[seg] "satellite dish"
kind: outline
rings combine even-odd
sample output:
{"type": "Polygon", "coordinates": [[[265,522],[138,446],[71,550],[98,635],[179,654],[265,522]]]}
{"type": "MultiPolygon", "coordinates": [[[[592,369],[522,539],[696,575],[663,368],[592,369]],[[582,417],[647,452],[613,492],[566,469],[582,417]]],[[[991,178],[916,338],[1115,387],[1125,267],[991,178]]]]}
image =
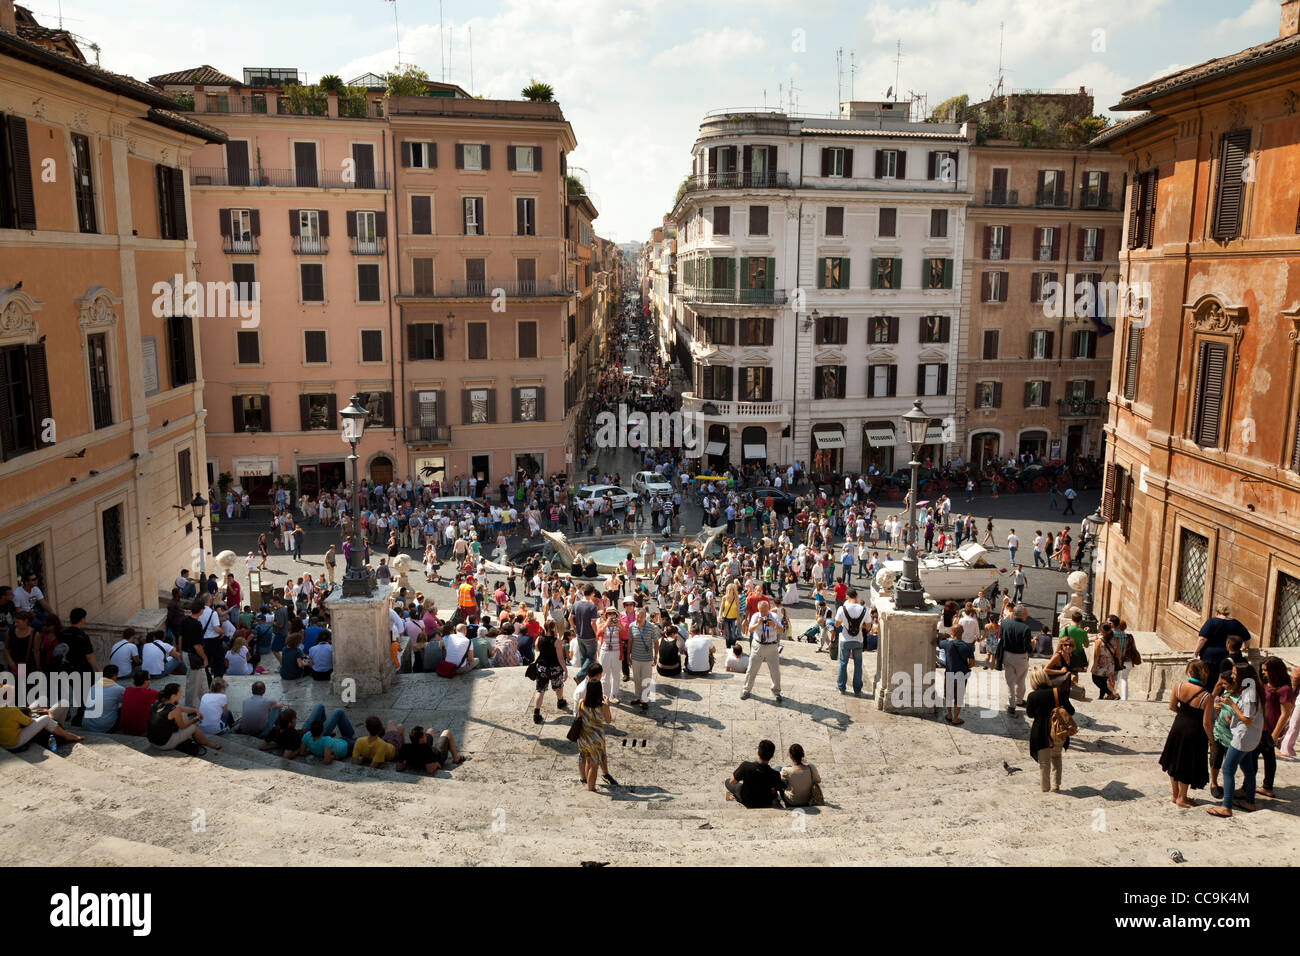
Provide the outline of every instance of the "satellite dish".
{"type": "Polygon", "coordinates": [[[893,92],[893,87],[891,86],[886,92],[885,97],[887,100],[892,98],[893,92]]]}

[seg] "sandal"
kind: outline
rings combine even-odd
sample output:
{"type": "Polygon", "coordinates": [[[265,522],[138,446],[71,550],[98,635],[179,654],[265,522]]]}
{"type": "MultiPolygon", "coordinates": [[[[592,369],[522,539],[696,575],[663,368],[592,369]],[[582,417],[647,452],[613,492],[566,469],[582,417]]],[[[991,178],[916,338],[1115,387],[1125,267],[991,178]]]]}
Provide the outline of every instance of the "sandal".
{"type": "Polygon", "coordinates": [[[607,773],[602,774],[602,778],[606,783],[612,787],[620,786],[611,775],[607,773]]]}
{"type": "Polygon", "coordinates": [[[1225,818],[1230,818],[1232,815],[1230,811],[1218,805],[1207,808],[1207,813],[1213,816],[1225,818]]]}

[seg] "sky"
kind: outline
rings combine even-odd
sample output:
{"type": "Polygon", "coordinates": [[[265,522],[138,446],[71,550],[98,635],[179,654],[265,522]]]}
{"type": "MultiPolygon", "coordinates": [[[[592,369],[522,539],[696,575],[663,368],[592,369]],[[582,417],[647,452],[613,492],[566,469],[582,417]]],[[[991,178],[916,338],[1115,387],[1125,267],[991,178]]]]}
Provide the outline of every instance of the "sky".
{"type": "Polygon", "coordinates": [[[1276,37],[1279,17],[1278,0],[803,0],[350,0],[227,0],[221,4],[175,0],[22,0],[44,25],[63,27],[99,46],[102,67],[142,79],[206,63],[239,78],[245,66],[295,67],[310,81],[334,72],[346,81],[368,71],[383,72],[410,62],[488,98],[516,98],[532,78],[551,84],[579,143],[571,157],[599,210],[596,232],[617,242],[642,241],[670,209],[680,180],[689,172],[690,151],[703,116],[712,110],[791,106],[801,115],[833,115],[839,98],[883,99],[888,89],[927,96],[929,107],[960,93],[984,100],[998,83],[1000,57],[1004,89],[1092,88],[1098,112],[1107,112],[1123,91],[1160,75],[1276,37]]]}

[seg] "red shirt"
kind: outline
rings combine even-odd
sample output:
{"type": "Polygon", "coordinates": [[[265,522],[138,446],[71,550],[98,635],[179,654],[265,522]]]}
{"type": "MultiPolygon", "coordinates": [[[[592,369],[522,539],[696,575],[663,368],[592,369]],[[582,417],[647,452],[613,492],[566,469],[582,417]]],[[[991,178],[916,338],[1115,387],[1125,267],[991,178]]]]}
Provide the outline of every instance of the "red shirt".
{"type": "Polygon", "coordinates": [[[760,602],[768,599],[760,592],[755,592],[747,597],[746,602],[746,619],[752,618],[753,614],[758,613],[758,607],[760,602]]]}
{"type": "Polygon", "coordinates": [[[151,688],[130,686],[125,689],[121,704],[119,723],[119,732],[126,735],[142,736],[146,732],[148,717],[152,706],[159,695],[158,691],[151,688]]]}
{"type": "Polygon", "coordinates": [[[836,602],[842,602],[846,600],[847,594],[847,585],[842,581],[838,581],[834,587],[834,594],[836,602]]]}

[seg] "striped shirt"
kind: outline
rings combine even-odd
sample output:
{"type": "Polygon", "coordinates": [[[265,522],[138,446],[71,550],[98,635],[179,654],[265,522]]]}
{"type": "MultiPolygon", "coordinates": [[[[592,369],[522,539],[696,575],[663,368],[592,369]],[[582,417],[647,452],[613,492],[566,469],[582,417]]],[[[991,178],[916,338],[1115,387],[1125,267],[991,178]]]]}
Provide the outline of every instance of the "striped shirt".
{"type": "Polygon", "coordinates": [[[636,662],[652,662],[655,658],[656,646],[661,633],[659,627],[648,621],[644,625],[632,624],[628,628],[630,642],[629,647],[629,660],[636,662]]]}

